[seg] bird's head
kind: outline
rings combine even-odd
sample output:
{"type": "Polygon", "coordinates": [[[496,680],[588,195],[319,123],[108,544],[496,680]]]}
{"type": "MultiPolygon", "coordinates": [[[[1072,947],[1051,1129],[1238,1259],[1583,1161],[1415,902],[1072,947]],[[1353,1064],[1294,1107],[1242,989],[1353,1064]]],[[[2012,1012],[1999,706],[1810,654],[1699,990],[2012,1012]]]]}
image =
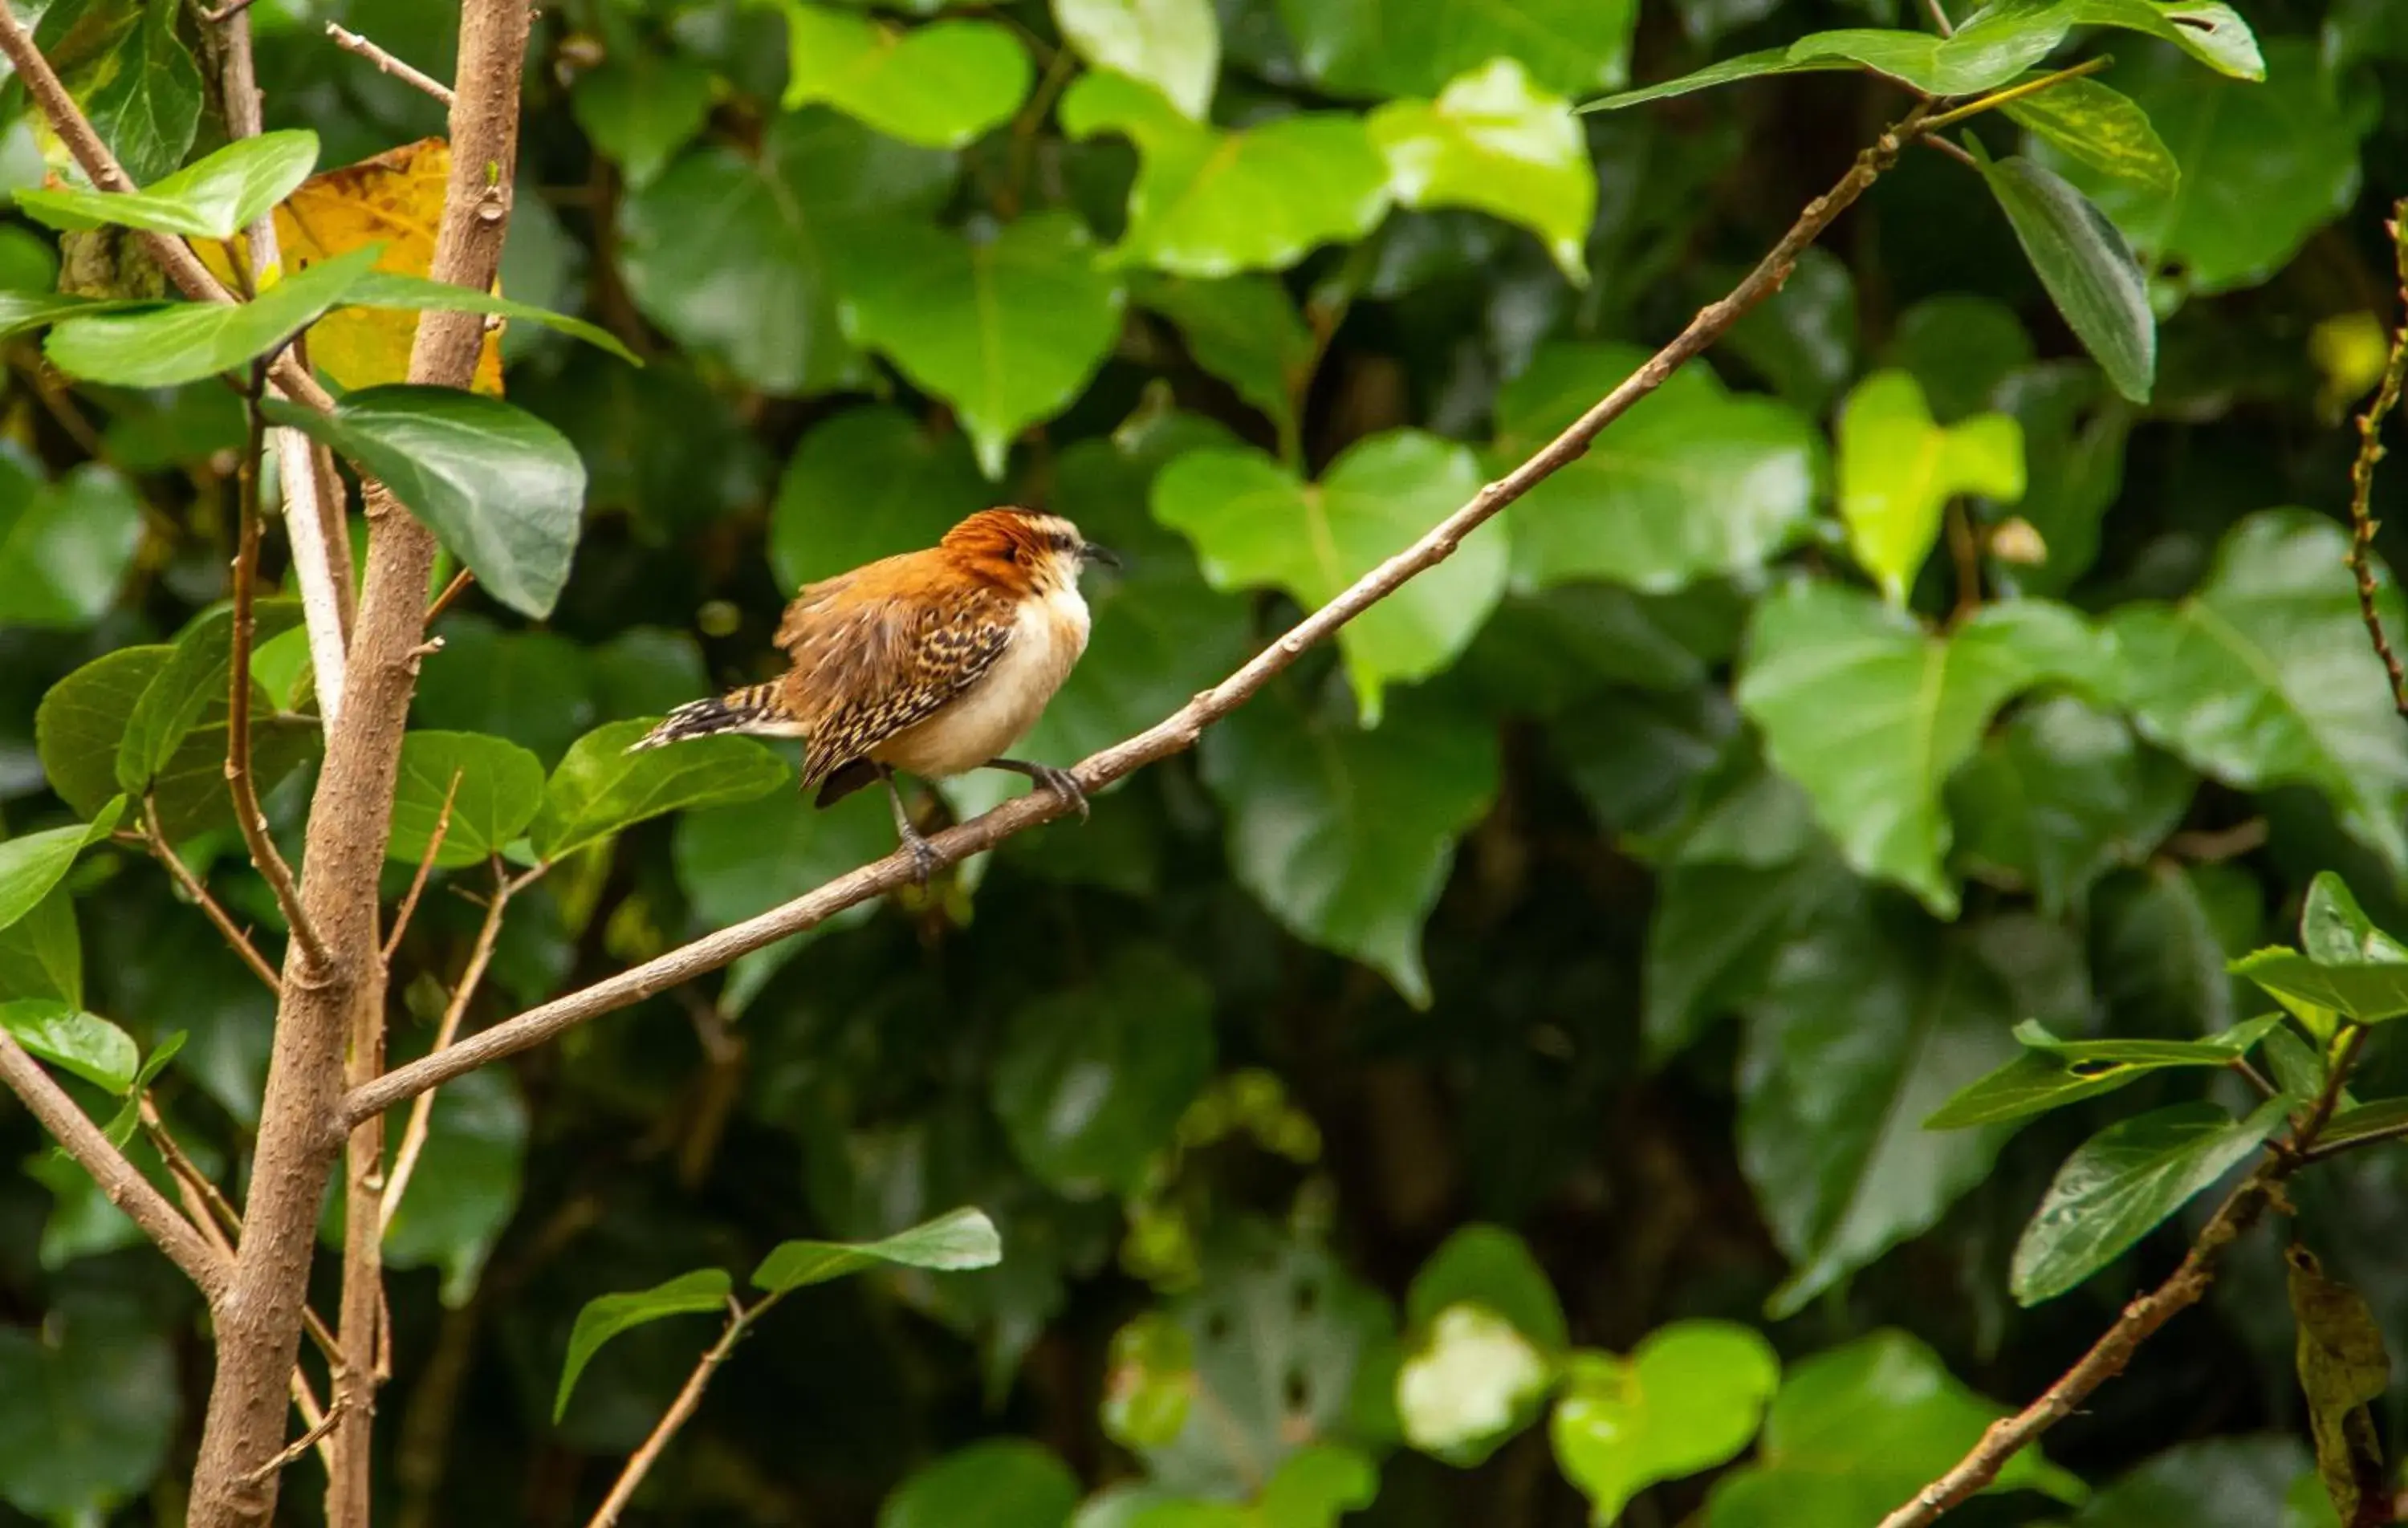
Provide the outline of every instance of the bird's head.
{"type": "Polygon", "coordinates": [[[1107,549],[1084,539],[1076,525],[1059,515],[1019,507],[997,507],[971,514],[948,532],[940,544],[996,582],[1044,591],[1074,587],[1084,565],[1094,562],[1118,567],[1120,559],[1107,549]]]}

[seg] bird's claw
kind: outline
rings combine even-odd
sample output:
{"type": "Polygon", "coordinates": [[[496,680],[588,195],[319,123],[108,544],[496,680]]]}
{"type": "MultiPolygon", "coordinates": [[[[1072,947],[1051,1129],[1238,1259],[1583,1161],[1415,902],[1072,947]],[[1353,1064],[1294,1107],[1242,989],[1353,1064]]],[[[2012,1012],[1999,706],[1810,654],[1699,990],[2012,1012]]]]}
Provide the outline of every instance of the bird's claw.
{"type": "Polygon", "coordinates": [[[912,862],[912,878],[919,887],[925,889],[938,864],[937,852],[924,837],[915,832],[910,834],[903,838],[901,847],[910,854],[912,862]]]}
{"type": "Polygon", "coordinates": [[[1039,783],[1060,796],[1073,807],[1082,822],[1089,820],[1091,813],[1090,804],[1086,793],[1069,771],[1050,765],[1038,765],[1032,770],[1039,783]]]}

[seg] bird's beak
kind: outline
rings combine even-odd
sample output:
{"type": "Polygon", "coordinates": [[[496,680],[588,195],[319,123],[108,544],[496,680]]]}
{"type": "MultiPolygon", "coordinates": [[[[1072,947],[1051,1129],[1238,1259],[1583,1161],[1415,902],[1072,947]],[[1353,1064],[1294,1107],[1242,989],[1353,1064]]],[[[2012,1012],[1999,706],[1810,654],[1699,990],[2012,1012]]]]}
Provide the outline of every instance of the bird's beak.
{"type": "Polygon", "coordinates": [[[1082,563],[1099,564],[1117,569],[1124,567],[1123,559],[1110,549],[1096,543],[1082,541],[1078,551],[1082,563]]]}

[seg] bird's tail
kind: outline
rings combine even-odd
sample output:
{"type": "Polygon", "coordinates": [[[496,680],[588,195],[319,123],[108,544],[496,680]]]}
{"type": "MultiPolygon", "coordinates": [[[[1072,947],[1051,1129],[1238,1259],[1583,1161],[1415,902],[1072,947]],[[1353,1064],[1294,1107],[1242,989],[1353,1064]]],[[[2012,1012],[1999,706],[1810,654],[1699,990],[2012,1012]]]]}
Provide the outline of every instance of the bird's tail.
{"type": "Polygon", "coordinates": [[[738,688],[720,696],[698,700],[674,707],[654,728],[628,747],[628,752],[652,749],[688,739],[729,733],[786,735],[795,731],[779,701],[776,683],[762,683],[738,688]]]}

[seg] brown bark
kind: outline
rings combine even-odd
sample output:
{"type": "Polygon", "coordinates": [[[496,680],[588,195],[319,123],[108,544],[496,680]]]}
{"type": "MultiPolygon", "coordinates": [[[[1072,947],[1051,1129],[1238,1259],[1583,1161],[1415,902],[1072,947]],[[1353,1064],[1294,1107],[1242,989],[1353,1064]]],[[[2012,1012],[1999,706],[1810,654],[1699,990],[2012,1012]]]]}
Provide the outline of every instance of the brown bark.
{"type": "MultiPolygon", "coordinates": [[[[258,1472],[280,1453],[286,1378],[295,1355],[319,1208],[343,1136],[339,1107],[344,1089],[374,1076],[381,1048],[384,988],[376,886],[388,838],[399,747],[414,686],[435,537],[381,493],[371,493],[368,563],[355,623],[344,707],[311,805],[301,899],[327,949],[330,967],[306,986],[301,965],[289,955],[245,1224],[233,1284],[220,1306],[218,1363],[188,1516],[193,1528],[265,1524],[275,1511],[277,1477],[258,1472]]],[[[527,0],[469,0],[463,12],[457,95],[452,119],[452,172],[433,268],[436,278],[486,290],[497,272],[516,153],[520,75],[531,18],[527,0]]],[[[376,1237],[382,1129],[365,1121],[351,1133],[346,1270],[338,1338],[344,1356],[336,1382],[337,1470],[329,1485],[328,1520],[351,1528],[368,1521],[366,1448],[371,1435],[381,1278],[376,1237]]],[[[412,381],[466,387],[484,336],[479,315],[429,312],[422,318],[410,363],[412,381]]]]}

